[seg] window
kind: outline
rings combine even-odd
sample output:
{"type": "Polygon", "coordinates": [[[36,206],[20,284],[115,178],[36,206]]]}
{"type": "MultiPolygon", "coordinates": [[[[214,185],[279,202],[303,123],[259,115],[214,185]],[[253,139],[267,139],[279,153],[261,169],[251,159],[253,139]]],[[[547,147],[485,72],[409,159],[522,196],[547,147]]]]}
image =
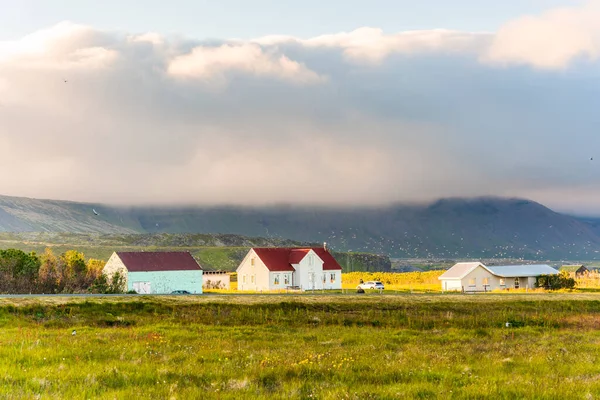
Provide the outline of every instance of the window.
{"type": "Polygon", "coordinates": [[[246,282],[246,275],[242,275],[242,283],[245,284],[246,282]]]}
{"type": "Polygon", "coordinates": [[[333,283],[335,282],[335,273],[331,273],[330,276],[330,282],[333,283]]]}
{"type": "Polygon", "coordinates": [[[482,280],[482,284],[485,286],[489,286],[489,278],[485,277],[487,278],[483,278],[482,280]]]}
{"type": "Polygon", "coordinates": [[[289,275],[285,274],[287,275],[284,275],[284,284],[288,285],[289,283],[289,275]]]}
{"type": "Polygon", "coordinates": [[[475,286],[476,284],[476,279],[474,278],[470,278],[469,281],[469,286],[475,286]]]}
{"type": "Polygon", "coordinates": [[[519,278],[518,277],[516,278],[515,279],[514,285],[515,289],[518,289],[520,286],[519,278]]]}
{"type": "Polygon", "coordinates": [[[313,264],[313,255],[310,255],[309,258],[309,266],[312,266],[313,264]]]}
{"type": "Polygon", "coordinates": [[[252,258],[251,261],[251,266],[254,266],[255,264],[255,258],[252,258]]]}
{"type": "Polygon", "coordinates": [[[506,279],[502,278],[500,280],[500,286],[505,286],[505,280],[506,279]]]}
{"type": "Polygon", "coordinates": [[[254,280],[255,276],[253,275],[251,275],[251,283],[254,283],[254,280]]]}
{"type": "Polygon", "coordinates": [[[280,275],[278,274],[277,273],[274,277],[274,283],[275,285],[279,285],[280,281],[280,275]]]}
{"type": "Polygon", "coordinates": [[[322,282],[325,283],[326,283],[326,274],[323,274],[322,278],[322,282]]]}

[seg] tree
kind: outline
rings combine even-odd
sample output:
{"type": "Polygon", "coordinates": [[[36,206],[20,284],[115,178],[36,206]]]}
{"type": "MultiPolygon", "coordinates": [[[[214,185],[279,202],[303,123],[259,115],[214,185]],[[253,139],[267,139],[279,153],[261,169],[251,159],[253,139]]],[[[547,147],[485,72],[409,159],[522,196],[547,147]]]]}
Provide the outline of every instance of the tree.
{"type": "Polygon", "coordinates": [[[8,249],[6,250],[0,250],[0,291],[7,293],[24,293],[33,291],[35,289],[38,272],[41,263],[40,260],[34,252],[28,253],[15,249],[8,249]]]}
{"type": "Polygon", "coordinates": [[[59,270],[59,260],[54,254],[51,248],[46,248],[41,257],[41,265],[38,274],[38,289],[44,293],[55,292],[61,280],[61,274],[59,270]]]}

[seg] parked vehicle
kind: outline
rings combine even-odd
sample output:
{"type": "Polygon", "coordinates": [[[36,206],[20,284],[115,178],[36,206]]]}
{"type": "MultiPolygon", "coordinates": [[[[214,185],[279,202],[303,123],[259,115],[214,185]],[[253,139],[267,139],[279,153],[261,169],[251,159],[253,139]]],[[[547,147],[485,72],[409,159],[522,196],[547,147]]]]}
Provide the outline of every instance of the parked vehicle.
{"type": "Polygon", "coordinates": [[[357,288],[362,289],[371,289],[382,290],[385,288],[383,283],[379,281],[367,281],[367,282],[359,284],[357,288]]]}
{"type": "Polygon", "coordinates": [[[172,291],[171,294],[192,294],[188,291],[184,290],[174,290],[176,291],[172,291]]]}

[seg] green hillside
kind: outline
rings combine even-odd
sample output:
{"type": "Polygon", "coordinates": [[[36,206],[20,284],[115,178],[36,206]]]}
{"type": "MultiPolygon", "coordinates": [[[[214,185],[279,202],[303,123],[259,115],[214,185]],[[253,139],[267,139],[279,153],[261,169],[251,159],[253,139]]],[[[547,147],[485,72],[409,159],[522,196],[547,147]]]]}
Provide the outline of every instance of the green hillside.
{"type": "MultiPolygon", "coordinates": [[[[56,255],[69,250],[76,250],[84,253],[86,257],[107,260],[114,251],[190,251],[205,269],[234,271],[251,247],[280,247],[319,246],[318,244],[280,239],[252,238],[239,235],[177,234],[71,234],[47,232],[43,233],[0,233],[0,249],[14,248],[29,252],[34,251],[41,254],[46,247],[51,247],[56,255]]],[[[391,271],[391,260],[386,256],[363,253],[340,253],[334,252],[334,256],[346,271],[391,271]]]]}

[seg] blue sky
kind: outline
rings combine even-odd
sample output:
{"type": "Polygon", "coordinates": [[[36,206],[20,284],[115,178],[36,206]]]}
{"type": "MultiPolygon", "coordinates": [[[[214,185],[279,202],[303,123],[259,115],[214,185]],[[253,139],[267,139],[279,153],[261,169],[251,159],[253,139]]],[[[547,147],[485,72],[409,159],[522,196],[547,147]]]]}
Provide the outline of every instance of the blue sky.
{"type": "Polygon", "coordinates": [[[382,205],[397,202],[429,201],[448,196],[505,196],[529,198],[561,211],[600,215],[600,20],[600,1],[509,0],[500,2],[423,0],[321,1],[309,0],[301,2],[254,0],[117,2],[0,0],[0,194],[124,204],[142,203],[382,205]]]}
{"type": "Polygon", "coordinates": [[[418,29],[446,28],[467,31],[495,31],[507,20],[527,14],[535,14],[553,7],[580,3],[575,0],[514,0],[492,1],[468,0],[297,0],[147,0],[143,1],[107,0],[0,0],[0,39],[14,39],[38,29],[50,26],[65,20],[94,26],[100,29],[121,30],[132,32],[146,32],[151,31],[166,34],[180,34],[200,38],[250,38],[273,34],[283,34],[302,37],[309,37],[332,32],[347,31],[363,26],[374,26],[389,32],[418,29]]]}

